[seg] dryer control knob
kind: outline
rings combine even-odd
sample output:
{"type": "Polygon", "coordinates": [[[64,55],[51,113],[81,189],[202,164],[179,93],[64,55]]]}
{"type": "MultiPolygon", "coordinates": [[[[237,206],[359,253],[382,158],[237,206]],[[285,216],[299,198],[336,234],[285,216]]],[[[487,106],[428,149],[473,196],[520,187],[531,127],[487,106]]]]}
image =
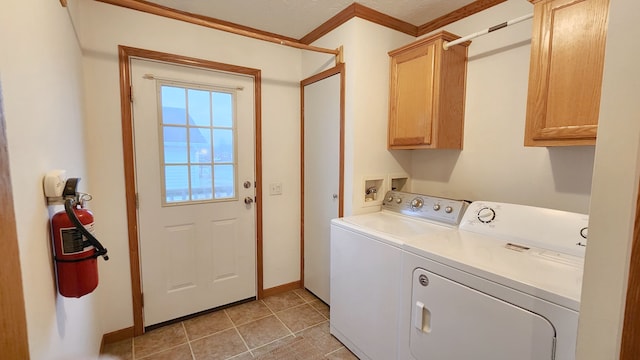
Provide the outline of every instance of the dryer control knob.
{"type": "Polygon", "coordinates": [[[392,202],[393,200],[393,196],[390,196],[386,198],[387,202],[392,202]]]}
{"type": "Polygon", "coordinates": [[[415,210],[422,208],[424,203],[422,198],[416,197],[411,202],[411,207],[414,211],[415,210]]]}
{"type": "Polygon", "coordinates": [[[440,204],[434,204],[433,206],[433,210],[435,211],[439,211],[441,207],[440,204]]]}
{"type": "Polygon", "coordinates": [[[400,198],[398,198],[394,201],[398,204],[400,204],[402,201],[402,199],[400,198]]]}
{"type": "Polygon", "coordinates": [[[478,211],[477,216],[478,220],[483,223],[488,223],[492,222],[495,218],[496,214],[494,209],[487,207],[483,207],[485,208],[482,208],[478,211]]]}
{"type": "Polygon", "coordinates": [[[453,208],[450,206],[448,206],[445,208],[445,212],[448,214],[453,212],[453,208]]]}

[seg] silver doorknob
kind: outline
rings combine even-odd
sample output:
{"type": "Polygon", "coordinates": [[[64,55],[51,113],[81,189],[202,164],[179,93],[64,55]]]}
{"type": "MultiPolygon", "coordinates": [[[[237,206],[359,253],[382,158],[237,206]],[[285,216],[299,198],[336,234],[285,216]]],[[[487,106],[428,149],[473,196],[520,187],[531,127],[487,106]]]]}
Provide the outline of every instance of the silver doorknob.
{"type": "Polygon", "coordinates": [[[244,202],[245,204],[249,205],[253,203],[254,202],[253,198],[248,196],[249,197],[245,197],[244,202]]]}

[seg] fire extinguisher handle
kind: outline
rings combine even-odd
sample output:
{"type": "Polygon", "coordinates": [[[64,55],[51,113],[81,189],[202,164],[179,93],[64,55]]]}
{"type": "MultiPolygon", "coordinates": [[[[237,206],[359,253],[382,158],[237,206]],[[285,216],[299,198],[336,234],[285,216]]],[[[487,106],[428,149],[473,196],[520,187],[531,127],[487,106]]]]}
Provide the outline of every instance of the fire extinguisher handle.
{"type": "Polygon", "coordinates": [[[103,247],[103,246],[93,234],[87,230],[77,217],[73,210],[75,206],[76,201],[72,198],[67,198],[64,205],[66,214],[72,222],[77,229],[86,237],[88,242],[93,245],[96,250],[95,257],[102,256],[105,261],[109,260],[107,253],[107,249],[103,247]]]}

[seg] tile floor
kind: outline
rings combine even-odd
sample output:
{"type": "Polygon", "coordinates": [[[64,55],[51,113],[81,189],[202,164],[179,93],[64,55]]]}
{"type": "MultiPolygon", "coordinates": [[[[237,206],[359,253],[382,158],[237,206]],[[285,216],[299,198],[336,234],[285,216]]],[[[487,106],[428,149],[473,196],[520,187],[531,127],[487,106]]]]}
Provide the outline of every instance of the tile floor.
{"type": "Polygon", "coordinates": [[[139,337],[111,344],[105,346],[104,353],[125,360],[203,360],[226,359],[243,360],[250,359],[273,360],[346,359],[358,359],[329,333],[329,307],[304,288],[291,291],[224,309],[150,331],[139,337]]]}

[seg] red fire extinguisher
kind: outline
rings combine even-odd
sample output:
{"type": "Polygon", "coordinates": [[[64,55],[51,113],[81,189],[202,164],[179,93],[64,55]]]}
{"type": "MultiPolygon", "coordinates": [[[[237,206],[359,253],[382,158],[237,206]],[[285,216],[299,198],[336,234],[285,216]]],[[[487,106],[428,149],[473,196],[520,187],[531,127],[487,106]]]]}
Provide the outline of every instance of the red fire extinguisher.
{"type": "Polygon", "coordinates": [[[92,212],[84,208],[84,201],[88,200],[86,194],[79,195],[76,191],[77,183],[80,179],[72,178],[67,180],[63,194],[65,210],[57,213],[52,217],[51,221],[54,255],[56,266],[57,281],[60,294],[66,297],[73,297],[78,298],[92,292],[98,286],[98,272],[97,257],[101,256],[108,261],[107,250],[93,235],[94,219],[92,212]]]}

